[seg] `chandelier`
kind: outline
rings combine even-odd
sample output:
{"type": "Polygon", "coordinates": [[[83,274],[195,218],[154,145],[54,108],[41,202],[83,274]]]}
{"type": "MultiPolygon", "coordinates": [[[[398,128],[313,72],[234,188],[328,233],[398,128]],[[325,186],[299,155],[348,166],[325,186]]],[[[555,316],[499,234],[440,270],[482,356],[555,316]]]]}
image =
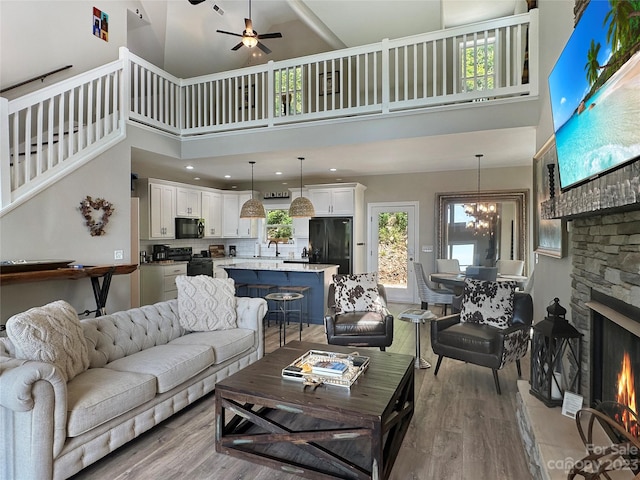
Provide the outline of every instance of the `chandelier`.
{"type": "Polygon", "coordinates": [[[464,212],[470,218],[466,225],[467,228],[473,230],[475,234],[479,233],[484,234],[491,232],[497,216],[497,207],[495,203],[484,203],[480,202],[480,160],[483,155],[481,154],[476,154],[478,161],[477,190],[477,198],[475,203],[464,204],[464,212]]]}

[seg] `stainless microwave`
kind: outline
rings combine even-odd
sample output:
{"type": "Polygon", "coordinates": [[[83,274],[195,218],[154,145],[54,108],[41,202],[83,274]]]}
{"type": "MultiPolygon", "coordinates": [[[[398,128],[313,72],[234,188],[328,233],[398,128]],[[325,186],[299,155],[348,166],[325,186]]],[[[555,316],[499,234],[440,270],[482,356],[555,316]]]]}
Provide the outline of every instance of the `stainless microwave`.
{"type": "Polygon", "coordinates": [[[200,219],[175,217],[175,239],[185,239],[202,238],[204,235],[204,222],[200,219]]]}

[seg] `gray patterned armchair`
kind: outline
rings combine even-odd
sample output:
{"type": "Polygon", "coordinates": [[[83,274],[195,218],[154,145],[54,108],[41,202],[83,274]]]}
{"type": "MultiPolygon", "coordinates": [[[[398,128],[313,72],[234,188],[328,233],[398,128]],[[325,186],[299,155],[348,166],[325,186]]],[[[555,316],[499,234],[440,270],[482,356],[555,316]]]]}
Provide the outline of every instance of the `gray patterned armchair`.
{"type": "MultiPolygon", "coordinates": [[[[443,358],[447,357],[478,365],[487,367],[492,369],[497,393],[501,394],[498,371],[508,364],[515,361],[519,377],[521,373],[520,360],[527,353],[530,329],[533,319],[533,305],[531,296],[527,293],[515,292],[513,299],[513,316],[501,324],[484,324],[478,321],[461,321],[461,312],[431,322],[431,342],[434,353],[438,355],[437,364],[433,375],[437,375],[443,358]]],[[[483,282],[488,284],[497,282],[483,282]]]]}

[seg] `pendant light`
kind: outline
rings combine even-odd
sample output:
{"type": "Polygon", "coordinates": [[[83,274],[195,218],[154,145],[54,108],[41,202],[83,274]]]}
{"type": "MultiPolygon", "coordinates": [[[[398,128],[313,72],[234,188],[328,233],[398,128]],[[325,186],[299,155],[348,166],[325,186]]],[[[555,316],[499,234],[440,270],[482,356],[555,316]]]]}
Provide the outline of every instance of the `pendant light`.
{"type": "Polygon", "coordinates": [[[481,203],[480,200],[481,195],[480,186],[480,161],[483,156],[482,154],[476,154],[478,166],[477,181],[477,196],[475,204],[464,204],[464,212],[471,218],[467,223],[466,227],[473,230],[475,234],[480,233],[484,235],[491,230],[495,221],[497,210],[495,203],[481,203]]]}
{"type": "Polygon", "coordinates": [[[297,157],[300,161],[300,168],[301,172],[300,177],[300,196],[292,201],[290,206],[289,213],[289,217],[315,217],[315,210],[313,205],[311,201],[307,198],[303,196],[302,191],[303,186],[302,183],[302,162],[304,159],[304,157],[297,157]]]}
{"type": "Polygon", "coordinates": [[[253,172],[255,161],[250,161],[252,171],[251,184],[251,199],[247,200],[242,206],[240,213],[240,218],[266,218],[266,213],[263,204],[258,200],[253,198],[254,182],[253,172]]]}

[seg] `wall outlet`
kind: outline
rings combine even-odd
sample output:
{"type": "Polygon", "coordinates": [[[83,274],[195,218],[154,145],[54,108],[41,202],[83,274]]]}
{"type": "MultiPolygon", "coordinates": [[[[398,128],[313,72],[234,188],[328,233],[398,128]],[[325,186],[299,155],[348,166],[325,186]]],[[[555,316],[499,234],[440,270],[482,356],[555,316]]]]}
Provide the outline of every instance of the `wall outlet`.
{"type": "Polygon", "coordinates": [[[117,260],[123,260],[124,258],[124,251],[122,250],[115,250],[114,253],[114,259],[117,260]]]}

